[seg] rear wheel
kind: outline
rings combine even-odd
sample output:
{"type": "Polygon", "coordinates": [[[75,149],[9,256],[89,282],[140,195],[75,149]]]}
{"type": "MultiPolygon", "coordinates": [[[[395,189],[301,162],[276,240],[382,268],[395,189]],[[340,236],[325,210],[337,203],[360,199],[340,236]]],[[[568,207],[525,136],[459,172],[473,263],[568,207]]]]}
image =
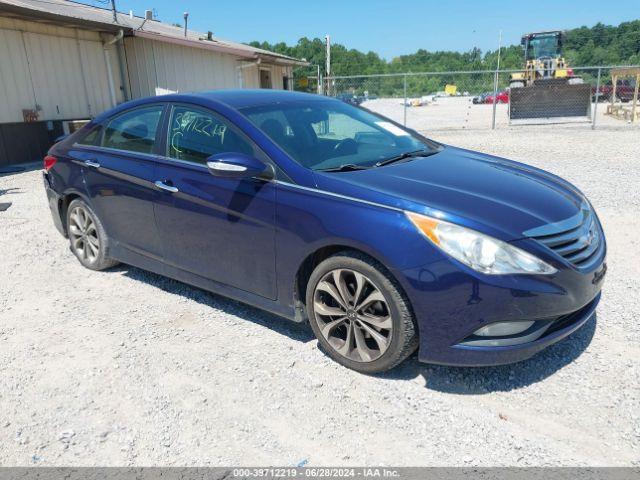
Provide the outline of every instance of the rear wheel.
{"type": "Polygon", "coordinates": [[[70,242],[70,248],[81,264],[87,268],[94,270],[102,270],[112,267],[119,263],[107,256],[109,240],[99,219],[88,205],[82,199],[75,199],[70,204],[67,210],[67,230],[70,242]]]}
{"type": "Polygon", "coordinates": [[[391,369],[409,356],[418,347],[417,331],[408,301],[402,293],[399,286],[382,265],[366,256],[355,252],[344,252],[329,258],[318,265],[310,277],[307,289],[306,302],[311,326],[320,343],[332,358],[346,367],[365,373],[374,373],[391,369]]]}

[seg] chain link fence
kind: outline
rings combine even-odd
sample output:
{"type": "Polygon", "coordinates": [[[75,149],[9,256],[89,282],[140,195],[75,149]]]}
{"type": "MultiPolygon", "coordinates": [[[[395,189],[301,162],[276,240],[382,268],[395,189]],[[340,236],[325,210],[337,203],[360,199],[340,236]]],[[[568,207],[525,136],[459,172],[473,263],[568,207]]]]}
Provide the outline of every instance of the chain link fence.
{"type": "Polygon", "coordinates": [[[377,112],[411,128],[421,131],[460,129],[482,129],[503,128],[516,125],[547,124],[578,124],[593,128],[600,126],[623,127],[631,123],[609,114],[612,109],[603,102],[620,105],[625,109],[640,108],[634,105],[635,78],[617,81],[615,94],[611,79],[611,69],[619,67],[587,67],[571,69],[568,78],[529,83],[516,81],[521,70],[433,72],[322,77],[310,76],[305,83],[305,91],[332,96],[377,112]]]}

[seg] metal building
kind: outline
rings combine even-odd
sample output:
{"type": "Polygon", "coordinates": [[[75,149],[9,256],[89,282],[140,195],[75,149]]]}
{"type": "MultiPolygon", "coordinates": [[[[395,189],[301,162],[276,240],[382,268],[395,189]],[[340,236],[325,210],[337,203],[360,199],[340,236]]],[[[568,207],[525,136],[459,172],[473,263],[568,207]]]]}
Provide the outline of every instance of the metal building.
{"type": "Polygon", "coordinates": [[[189,30],[185,35],[184,29],[154,20],[120,13],[114,18],[112,11],[67,0],[0,0],[0,166],[41,159],[54,139],[74,128],[74,121],[88,119],[125,100],[171,92],[226,88],[292,88],[292,68],[297,65],[306,65],[303,61],[189,30]]]}

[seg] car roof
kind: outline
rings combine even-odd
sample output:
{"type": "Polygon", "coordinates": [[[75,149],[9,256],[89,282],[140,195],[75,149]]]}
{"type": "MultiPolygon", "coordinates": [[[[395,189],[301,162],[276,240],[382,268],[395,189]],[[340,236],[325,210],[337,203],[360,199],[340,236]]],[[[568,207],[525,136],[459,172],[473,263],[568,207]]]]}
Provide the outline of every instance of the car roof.
{"type": "Polygon", "coordinates": [[[322,102],[339,101],[332,98],[320,95],[282,90],[258,89],[230,89],[226,90],[216,90],[197,92],[174,93],[158,96],[151,96],[133,100],[123,103],[112,109],[99,114],[93,121],[98,123],[130,109],[161,102],[172,102],[189,101],[212,106],[219,105],[224,105],[231,109],[238,110],[246,108],[272,104],[280,104],[300,102],[322,102]]]}
{"type": "Polygon", "coordinates": [[[283,90],[259,89],[227,89],[225,90],[216,90],[190,93],[185,95],[202,98],[223,103],[233,108],[238,109],[257,106],[272,103],[286,103],[298,101],[304,101],[324,99],[328,98],[313,94],[283,90]]]}

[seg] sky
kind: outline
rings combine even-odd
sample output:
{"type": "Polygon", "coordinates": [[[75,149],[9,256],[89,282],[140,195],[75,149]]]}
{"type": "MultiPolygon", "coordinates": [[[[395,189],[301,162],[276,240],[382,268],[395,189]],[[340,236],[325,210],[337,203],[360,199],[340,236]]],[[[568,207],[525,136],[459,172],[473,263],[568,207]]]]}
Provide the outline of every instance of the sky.
{"type": "MultiPolygon", "coordinates": [[[[444,50],[466,51],[476,46],[484,51],[497,49],[500,29],[503,33],[503,44],[518,44],[522,34],[534,31],[568,29],[585,25],[592,26],[599,22],[616,25],[621,22],[640,18],[640,0],[614,0],[615,8],[609,8],[604,0],[581,0],[577,1],[547,0],[522,1],[488,0],[479,1],[463,0],[450,1],[390,0],[234,0],[116,0],[117,10],[125,12],[132,10],[141,17],[146,9],[155,9],[160,20],[167,23],[183,22],[183,12],[189,11],[189,27],[204,32],[210,30],[220,38],[246,43],[254,40],[295,44],[300,37],[323,38],[328,33],[333,41],[363,51],[374,51],[388,60],[401,54],[412,53],[421,48],[431,51],[444,50]]],[[[98,5],[109,0],[81,0],[87,3],[98,5]]]]}

